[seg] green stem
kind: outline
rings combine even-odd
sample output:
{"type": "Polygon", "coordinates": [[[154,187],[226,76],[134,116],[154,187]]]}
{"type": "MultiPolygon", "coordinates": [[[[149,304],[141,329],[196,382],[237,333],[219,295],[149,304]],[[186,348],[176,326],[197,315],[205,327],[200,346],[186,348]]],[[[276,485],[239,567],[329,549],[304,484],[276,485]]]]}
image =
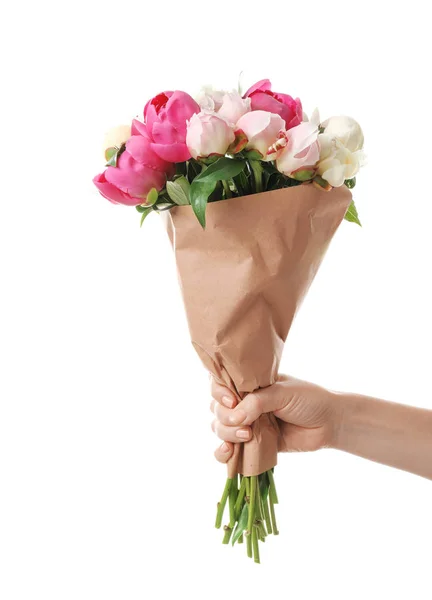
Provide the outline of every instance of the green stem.
{"type": "Polygon", "coordinates": [[[228,183],[226,180],[222,180],[222,184],[225,191],[225,194],[226,198],[231,198],[232,196],[232,194],[228,183]]]}
{"type": "Polygon", "coordinates": [[[254,562],[259,564],[260,562],[259,548],[258,541],[258,532],[256,527],[253,527],[252,534],[252,544],[253,550],[254,562]]]}
{"type": "Polygon", "coordinates": [[[259,483],[258,481],[257,486],[257,507],[256,511],[257,519],[261,521],[262,521],[264,517],[263,513],[262,500],[259,483]]]}
{"type": "Polygon", "coordinates": [[[246,489],[246,479],[244,476],[241,481],[239,493],[238,493],[236,502],[235,507],[235,511],[236,519],[238,520],[240,516],[243,505],[246,489]]]}
{"type": "Polygon", "coordinates": [[[267,471],[267,472],[269,479],[270,486],[269,489],[269,494],[274,504],[278,504],[278,498],[275,485],[274,478],[272,470],[267,471]]]}
{"type": "Polygon", "coordinates": [[[272,534],[272,528],[270,516],[268,501],[268,497],[263,501],[264,515],[265,521],[268,534],[272,534]]]}
{"type": "Polygon", "coordinates": [[[252,548],[252,532],[248,532],[247,530],[246,535],[247,555],[250,559],[251,558],[253,557],[252,548]]]}
{"type": "Polygon", "coordinates": [[[267,534],[263,523],[262,521],[258,521],[257,524],[258,529],[261,541],[265,541],[265,538],[267,534]]]}
{"type": "Polygon", "coordinates": [[[232,528],[228,526],[224,526],[224,531],[225,531],[222,544],[229,544],[229,543],[233,529],[232,531],[232,528]]]}
{"type": "Polygon", "coordinates": [[[250,534],[252,533],[253,524],[255,519],[256,501],[257,476],[250,476],[250,498],[249,507],[248,522],[247,529],[250,534]]]}
{"type": "Polygon", "coordinates": [[[274,503],[271,497],[272,496],[269,497],[270,501],[270,510],[272,525],[273,534],[276,535],[280,534],[277,528],[276,518],[275,514],[274,503]]]}
{"type": "Polygon", "coordinates": [[[227,500],[228,499],[232,481],[229,477],[226,482],[222,497],[220,501],[217,506],[217,514],[216,518],[215,527],[219,529],[221,527],[223,516],[224,511],[227,500]]]}
{"type": "Polygon", "coordinates": [[[261,165],[261,161],[255,160],[250,160],[249,163],[251,170],[253,174],[255,185],[255,189],[256,193],[262,192],[263,190],[262,179],[262,172],[263,170],[261,165]]]}
{"type": "Polygon", "coordinates": [[[237,473],[233,479],[230,487],[229,496],[229,504],[230,522],[229,524],[230,528],[234,528],[236,520],[236,515],[235,508],[237,497],[238,490],[237,489],[238,482],[237,479],[237,473]]]}

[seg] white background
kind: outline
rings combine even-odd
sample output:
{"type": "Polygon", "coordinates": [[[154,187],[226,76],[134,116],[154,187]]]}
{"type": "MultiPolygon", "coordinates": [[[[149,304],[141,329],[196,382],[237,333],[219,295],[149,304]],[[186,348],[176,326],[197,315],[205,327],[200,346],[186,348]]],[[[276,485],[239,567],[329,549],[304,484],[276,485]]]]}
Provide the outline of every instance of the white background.
{"type": "Polygon", "coordinates": [[[358,392],[432,409],[430,381],[431,294],[430,73],[431,40],[425,2],[404,3],[290,2],[110,2],[81,2],[16,2],[3,9],[1,38],[3,71],[0,247],[1,251],[0,590],[1,600],[92,600],[257,598],[332,599],[431,598],[432,485],[429,481],[331,450],[311,454],[282,456],[278,469],[280,537],[267,540],[260,567],[245,559],[244,549],[223,547],[213,525],[215,505],[224,483],[226,470],[211,457],[217,442],[210,430],[208,378],[191,348],[168,240],[155,214],[140,231],[137,211],[108,203],[94,189],[90,179],[103,168],[101,142],[105,129],[138,115],[148,98],[164,89],[183,89],[194,94],[203,83],[236,88],[239,71],[244,70],[244,86],[270,76],[275,90],[302,97],[307,113],[318,105],[323,119],[333,114],[351,114],[363,125],[369,164],[360,175],[355,197],[364,227],[343,223],[288,339],[281,370],[338,390],[358,392]]]}

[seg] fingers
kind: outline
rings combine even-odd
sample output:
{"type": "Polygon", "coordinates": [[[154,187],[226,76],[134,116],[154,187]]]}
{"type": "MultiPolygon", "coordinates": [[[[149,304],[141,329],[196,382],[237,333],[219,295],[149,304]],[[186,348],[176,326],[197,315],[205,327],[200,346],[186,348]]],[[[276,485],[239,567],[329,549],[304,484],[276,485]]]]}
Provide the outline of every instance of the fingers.
{"type": "Polygon", "coordinates": [[[220,421],[223,425],[232,426],[233,424],[233,416],[234,412],[233,409],[229,409],[223,406],[213,399],[210,404],[210,408],[213,413],[218,421],[220,421]]]}
{"type": "Polygon", "coordinates": [[[237,400],[234,394],[226,386],[219,384],[212,376],[211,383],[211,394],[214,399],[221,405],[231,409],[235,407],[237,403],[237,400]]]}
{"type": "Polygon", "coordinates": [[[264,413],[273,412],[281,409],[287,404],[287,398],[280,384],[276,384],[259,390],[253,393],[246,395],[239,405],[229,412],[228,418],[231,425],[250,425],[264,413]]]}
{"type": "Polygon", "coordinates": [[[215,450],[214,455],[217,460],[222,463],[226,463],[231,457],[233,453],[234,449],[233,444],[232,444],[228,442],[225,442],[215,450]]]}
{"type": "Polygon", "coordinates": [[[251,428],[246,426],[236,427],[226,426],[216,419],[212,424],[212,429],[217,436],[221,439],[227,442],[234,442],[232,443],[249,441],[252,435],[251,428]]]}

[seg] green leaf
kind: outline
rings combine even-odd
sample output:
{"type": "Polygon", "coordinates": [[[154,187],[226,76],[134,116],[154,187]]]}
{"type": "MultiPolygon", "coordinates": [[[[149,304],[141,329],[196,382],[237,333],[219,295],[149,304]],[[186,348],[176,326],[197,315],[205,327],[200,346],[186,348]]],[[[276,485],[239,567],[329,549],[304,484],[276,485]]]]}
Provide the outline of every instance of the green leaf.
{"type": "Polygon", "coordinates": [[[259,151],[255,150],[248,150],[244,152],[246,156],[249,160],[260,160],[262,161],[264,157],[263,156],[259,151]]]}
{"type": "Polygon", "coordinates": [[[153,207],[151,206],[150,206],[143,211],[141,216],[140,227],[142,227],[144,221],[148,215],[149,213],[153,211],[153,207]]]}
{"type": "Polygon", "coordinates": [[[344,183],[349,189],[353,189],[355,187],[356,183],[356,179],[354,176],[353,178],[347,180],[346,179],[344,183]]]}
{"type": "Polygon", "coordinates": [[[241,159],[233,159],[225,157],[221,157],[204,171],[197,176],[194,181],[201,182],[212,183],[216,184],[219,180],[227,180],[236,176],[244,170],[246,162],[241,159]]]}
{"type": "Polygon", "coordinates": [[[203,167],[202,166],[199,162],[192,158],[187,162],[187,173],[188,181],[191,183],[201,172],[203,167]]]}
{"type": "Polygon", "coordinates": [[[292,173],[291,172],[291,177],[296,180],[302,182],[309,181],[314,178],[315,173],[315,169],[300,169],[292,173]]]}
{"type": "Polygon", "coordinates": [[[361,222],[360,222],[358,214],[354,201],[352,200],[347,212],[344,217],[347,221],[355,223],[361,226],[361,222]]]}
{"type": "Polygon", "coordinates": [[[249,162],[253,175],[255,190],[256,193],[259,193],[263,191],[262,182],[262,177],[263,169],[261,161],[257,160],[250,160],[249,162]]]}
{"type": "Polygon", "coordinates": [[[147,195],[146,199],[145,206],[150,207],[154,205],[157,201],[159,196],[157,189],[153,187],[149,192],[147,195]]]}
{"type": "Polygon", "coordinates": [[[105,152],[105,157],[107,161],[106,166],[109,166],[116,167],[118,158],[119,157],[120,149],[116,147],[110,147],[112,148],[108,148],[105,152]]]}
{"type": "Polygon", "coordinates": [[[238,540],[246,528],[247,527],[249,510],[248,509],[248,504],[245,502],[238,522],[234,531],[232,539],[232,545],[234,545],[238,540]]]}
{"type": "Polygon", "coordinates": [[[210,181],[200,182],[197,177],[192,183],[190,189],[190,202],[194,212],[203,228],[206,226],[206,221],[205,214],[209,196],[210,196],[216,187],[217,181],[210,181]]]}
{"type": "Polygon", "coordinates": [[[173,181],[168,181],[166,185],[167,191],[169,197],[175,204],[180,205],[186,205],[190,204],[190,185],[186,177],[182,176],[173,181]]]}
{"type": "Polygon", "coordinates": [[[115,147],[110,147],[105,150],[105,159],[107,162],[109,161],[118,153],[119,149],[118,147],[114,146],[115,147]]]}

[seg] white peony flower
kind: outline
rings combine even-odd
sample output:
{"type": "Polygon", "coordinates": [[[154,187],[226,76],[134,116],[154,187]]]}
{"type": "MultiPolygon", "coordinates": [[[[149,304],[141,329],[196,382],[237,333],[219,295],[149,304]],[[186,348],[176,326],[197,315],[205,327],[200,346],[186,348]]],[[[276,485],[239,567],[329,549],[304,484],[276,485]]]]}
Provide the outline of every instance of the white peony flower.
{"type": "Polygon", "coordinates": [[[362,130],[357,121],[350,117],[344,116],[336,116],[328,119],[322,123],[322,127],[324,127],[324,133],[340,141],[347,150],[354,152],[361,150],[363,148],[364,138],[362,130]]]}
{"type": "Polygon", "coordinates": [[[363,153],[361,150],[353,152],[346,147],[340,140],[331,136],[325,132],[317,137],[320,148],[320,158],[317,171],[319,175],[333,187],[339,187],[343,185],[345,180],[353,178],[359,170],[363,161],[363,153]]]}

